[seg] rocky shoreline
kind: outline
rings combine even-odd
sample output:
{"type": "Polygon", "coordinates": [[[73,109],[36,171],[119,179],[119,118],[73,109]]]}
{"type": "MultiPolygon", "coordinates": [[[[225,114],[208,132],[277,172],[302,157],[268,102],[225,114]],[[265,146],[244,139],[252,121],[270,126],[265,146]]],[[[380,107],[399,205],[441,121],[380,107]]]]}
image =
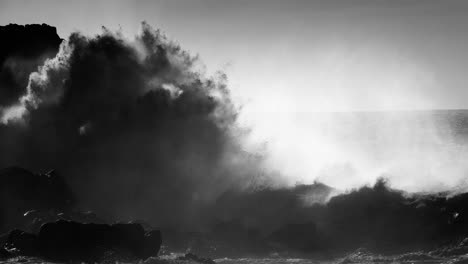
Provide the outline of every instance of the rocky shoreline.
{"type": "Polygon", "coordinates": [[[106,254],[113,253],[124,255],[129,259],[148,259],[146,258],[157,256],[162,242],[160,230],[152,230],[146,232],[140,224],[114,224],[110,225],[104,224],[83,223],[61,220],[57,221],[43,224],[37,234],[25,232],[17,229],[11,231],[6,238],[0,254],[5,258],[16,256],[32,256],[55,261],[74,261],[97,262],[104,258],[106,254]]]}

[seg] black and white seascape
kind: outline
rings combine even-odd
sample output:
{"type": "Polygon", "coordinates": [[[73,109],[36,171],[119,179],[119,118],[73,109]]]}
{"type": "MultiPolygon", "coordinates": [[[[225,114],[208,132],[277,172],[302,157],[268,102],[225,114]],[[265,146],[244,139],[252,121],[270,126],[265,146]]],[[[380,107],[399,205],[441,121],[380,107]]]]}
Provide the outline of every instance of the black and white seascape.
{"type": "Polygon", "coordinates": [[[253,0],[249,1],[205,0],[116,1],[0,0],[0,263],[137,263],[268,264],[291,263],[468,263],[468,43],[468,2],[457,0],[253,0]]]}

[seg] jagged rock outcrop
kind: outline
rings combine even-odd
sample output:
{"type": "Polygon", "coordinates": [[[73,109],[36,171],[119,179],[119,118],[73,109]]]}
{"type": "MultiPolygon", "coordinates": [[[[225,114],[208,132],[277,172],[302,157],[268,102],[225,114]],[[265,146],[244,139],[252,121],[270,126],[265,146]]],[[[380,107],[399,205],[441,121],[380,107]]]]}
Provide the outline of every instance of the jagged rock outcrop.
{"type": "Polygon", "coordinates": [[[111,253],[124,256],[131,259],[146,259],[157,255],[161,246],[162,240],[160,230],[154,230],[146,232],[140,224],[115,224],[111,225],[103,224],[87,224],[70,221],[60,220],[59,221],[47,223],[42,226],[38,234],[27,233],[19,230],[14,230],[10,232],[7,242],[4,246],[11,254],[35,256],[56,261],[83,261],[92,263],[103,259],[107,254],[111,253]]]}
{"type": "Polygon", "coordinates": [[[16,228],[24,229],[31,224],[31,220],[24,214],[31,210],[60,212],[71,209],[74,204],[74,197],[71,190],[65,181],[56,171],[52,171],[42,174],[36,174],[24,169],[17,167],[12,167],[0,170],[0,232],[4,232],[16,228]]]}
{"type": "Polygon", "coordinates": [[[5,106],[9,106],[25,93],[30,73],[37,70],[37,67],[43,63],[45,59],[54,57],[58,50],[62,40],[58,35],[55,27],[44,24],[40,25],[38,24],[24,25],[11,24],[4,26],[0,26],[0,107],[5,106]]]}

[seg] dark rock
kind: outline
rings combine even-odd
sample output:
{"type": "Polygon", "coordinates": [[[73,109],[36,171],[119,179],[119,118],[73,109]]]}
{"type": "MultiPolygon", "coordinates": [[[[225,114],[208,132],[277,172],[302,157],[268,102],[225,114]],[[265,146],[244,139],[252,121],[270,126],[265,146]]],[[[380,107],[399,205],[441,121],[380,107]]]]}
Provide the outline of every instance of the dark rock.
{"type": "Polygon", "coordinates": [[[62,40],[58,35],[55,27],[49,26],[45,24],[39,25],[21,25],[12,24],[5,26],[0,26],[0,106],[11,106],[19,97],[25,93],[30,73],[37,70],[37,67],[43,63],[45,59],[53,57],[58,52],[60,44],[62,40]]]}
{"type": "Polygon", "coordinates": [[[24,228],[29,232],[38,233],[42,225],[49,222],[54,222],[59,220],[63,220],[72,221],[83,223],[90,223],[103,224],[106,222],[98,217],[93,212],[89,211],[82,212],[82,211],[59,212],[59,213],[49,210],[48,211],[30,210],[23,215],[27,220],[28,225],[24,228]]]}
{"type": "Polygon", "coordinates": [[[31,219],[24,217],[33,212],[25,213],[33,209],[37,211],[53,213],[68,210],[73,207],[74,201],[72,192],[62,177],[55,170],[44,174],[35,174],[27,170],[16,167],[11,167],[0,170],[0,232],[4,232],[16,228],[25,229],[31,223],[31,219]]]}
{"type": "Polygon", "coordinates": [[[177,259],[182,260],[186,260],[193,261],[198,263],[207,264],[215,264],[217,263],[213,260],[208,258],[203,258],[196,255],[192,253],[188,253],[183,256],[184,257],[180,257],[177,259]]]}
{"type": "Polygon", "coordinates": [[[5,249],[6,248],[0,247],[0,259],[5,259],[13,256],[12,255],[12,254],[5,249]]]}
{"type": "Polygon", "coordinates": [[[39,244],[41,255],[49,259],[64,261],[70,260],[91,261],[97,261],[103,258],[106,253],[110,251],[134,256],[137,259],[144,259],[151,256],[156,256],[161,245],[161,234],[157,231],[146,234],[142,226],[138,224],[116,224],[112,225],[100,224],[85,224],[69,221],[60,220],[56,222],[44,224],[41,228],[39,234],[39,244]]]}
{"type": "Polygon", "coordinates": [[[153,230],[151,231],[150,231],[145,234],[143,246],[140,254],[143,258],[147,258],[152,256],[156,256],[161,248],[162,240],[161,232],[158,230],[153,230]]]}
{"type": "Polygon", "coordinates": [[[39,254],[38,245],[38,239],[35,234],[27,233],[20,230],[16,229],[9,232],[8,239],[6,243],[6,247],[12,251],[20,255],[29,256],[35,256],[39,254]]]}

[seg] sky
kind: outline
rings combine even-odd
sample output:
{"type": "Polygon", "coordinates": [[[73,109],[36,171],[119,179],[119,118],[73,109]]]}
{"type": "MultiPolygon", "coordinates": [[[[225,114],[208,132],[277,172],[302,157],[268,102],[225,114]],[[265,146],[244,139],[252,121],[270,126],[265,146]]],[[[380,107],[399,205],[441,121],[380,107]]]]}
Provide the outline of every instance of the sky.
{"type": "Polygon", "coordinates": [[[0,1],[0,24],[15,23],[46,23],[57,26],[59,34],[63,37],[76,30],[89,34],[99,33],[103,25],[111,29],[120,29],[128,36],[136,35],[142,20],[163,30],[172,39],[176,40],[185,48],[200,55],[210,71],[226,70],[229,74],[233,92],[255,112],[288,111],[298,112],[319,111],[467,108],[464,71],[468,56],[468,50],[465,46],[468,36],[467,21],[468,4],[459,1],[409,0],[405,1],[367,0],[346,1],[342,0],[282,1],[217,1],[213,0],[175,1],[52,1],[0,1]]]}
{"type": "MultiPolygon", "coordinates": [[[[316,112],[379,111],[445,109],[468,109],[468,90],[465,86],[468,57],[468,2],[459,0],[438,1],[434,0],[309,0],[280,1],[276,0],[230,1],[201,0],[183,1],[75,1],[71,2],[48,0],[44,1],[2,0],[0,4],[0,24],[46,23],[57,27],[59,35],[64,38],[75,30],[91,35],[101,32],[101,25],[113,30],[120,30],[128,37],[135,35],[143,21],[165,32],[169,37],[194,54],[199,54],[209,74],[220,70],[226,72],[233,97],[242,108],[240,121],[248,127],[253,127],[253,137],[269,142],[275,161],[282,160],[286,171],[291,174],[302,175],[311,168],[303,162],[304,158],[324,158],[324,164],[343,155],[342,146],[334,152],[335,143],[330,145],[316,135],[317,127],[309,114],[316,112]],[[315,150],[301,148],[303,144],[318,146],[315,150]]],[[[304,180],[303,176],[292,179],[304,180]]]]}

